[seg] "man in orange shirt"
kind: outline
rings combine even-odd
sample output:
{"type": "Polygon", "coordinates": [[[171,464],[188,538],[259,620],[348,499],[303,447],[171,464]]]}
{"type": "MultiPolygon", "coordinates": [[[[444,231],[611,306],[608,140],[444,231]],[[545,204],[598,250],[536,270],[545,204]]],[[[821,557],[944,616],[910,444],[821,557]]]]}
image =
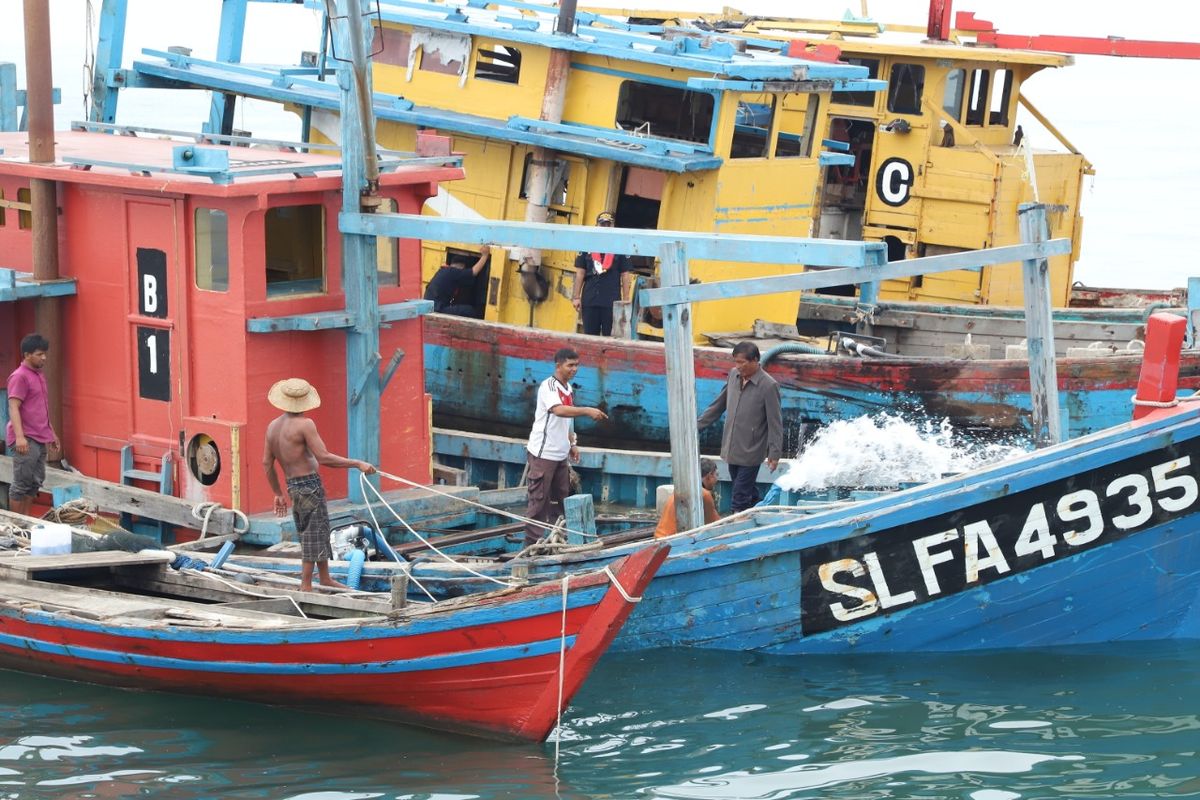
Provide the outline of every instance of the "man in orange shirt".
{"type": "MultiPolygon", "coordinates": [[[[717,469],[717,463],[711,459],[703,458],[700,463],[701,481],[705,524],[717,521],[720,517],[716,510],[713,490],[718,482],[717,469]]],[[[655,538],[661,538],[673,535],[678,532],[675,505],[675,497],[673,492],[667,500],[660,519],[655,531],[655,538]]]]}

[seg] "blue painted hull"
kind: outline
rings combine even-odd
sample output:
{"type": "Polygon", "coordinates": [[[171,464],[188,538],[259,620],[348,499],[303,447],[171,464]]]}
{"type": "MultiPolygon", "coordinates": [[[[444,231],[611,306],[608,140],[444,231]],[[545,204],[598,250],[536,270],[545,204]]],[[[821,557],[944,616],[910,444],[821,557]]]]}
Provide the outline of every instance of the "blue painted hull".
{"type": "MultiPolygon", "coordinates": [[[[605,409],[608,422],[576,421],[585,444],[648,450],[668,448],[668,406],[662,345],[522,328],[432,314],[425,321],[426,386],[433,399],[435,422],[440,427],[513,436],[527,436],[538,382],[549,373],[552,353],[566,345],[579,351],[582,365],[576,380],[582,401],[605,409]]],[[[785,427],[785,449],[796,452],[809,426],[888,411],[937,422],[947,418],[958,429],[984,429],[1023,435],[1030,429],[1031,409],[1026,361],[875,360],[844,357],[791,355],[778,358],[766,367],[780,385],[785,427]]],[[[1141,357],[1130,355],[1097,360],[1063,359],[1059,361],[1060,406],[1067,416],[1069,435],[1076,438],[1128,420],[1141,357]]],[[[719,394],[731,366],[728,351],[719,348],[695,347],[696,396],[701,409],[719,394]]],[[[1186,351],[1181,360],[1180,387],[1200,389],[1200,351],[1186,351]]],[[[701,447],[719,448],[720,424],[701,432],[701,447]]]]}
{"type": "MultiPolygon", "coordinates": [[[[766,511],[692,535],[671,537],[672,553],[613,646],[621,649],[685,646],[784,653],[947,651],[1092,643],[1128,639],[1200,638],[1200,408],[1188,408],[1032,453],[986,469],[838,509],[805,516],[766,511]]],[[[530,574],[547,578],[595,566],[638,545],[627,545],[589,554],[531,559],[530,574]]],[[[416,576],[446,575],[446,569],[422,564],[416,576]]]]}

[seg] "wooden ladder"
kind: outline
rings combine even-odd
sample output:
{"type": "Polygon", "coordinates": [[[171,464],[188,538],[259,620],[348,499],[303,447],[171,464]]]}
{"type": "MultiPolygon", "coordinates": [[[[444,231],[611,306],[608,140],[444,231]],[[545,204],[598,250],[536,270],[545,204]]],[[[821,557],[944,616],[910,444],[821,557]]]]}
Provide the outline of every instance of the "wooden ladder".
{"type": "MultiPolygon", "coordinates": [[[[121,485],[133,486],[135,481],[143,481],[157,484],[159,493],[173,496],[173,482],[172,457],[169,451],[164,453],[160,461],[160,470],[156,471],[139,469],[135,467],[133,446],[128,444],[121,449],[121,485]]],[[[120,526],[132,532],[156,537],[161,543],[173,539],[173,528],[169,523],[138,519],[127,513],[121,513],[120,526]]]]}

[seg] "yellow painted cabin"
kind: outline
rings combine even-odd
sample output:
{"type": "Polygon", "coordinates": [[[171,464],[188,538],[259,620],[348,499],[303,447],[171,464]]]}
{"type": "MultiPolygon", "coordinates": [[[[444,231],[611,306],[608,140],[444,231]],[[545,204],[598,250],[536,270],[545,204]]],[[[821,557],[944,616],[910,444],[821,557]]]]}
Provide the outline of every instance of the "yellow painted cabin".
{"type": "MultiPolygon", "coordinates": [[[[829,237],[886,242],[894,259],[1020,242],[1015,206],[1033,199],[1026,156],[1013,144],[1021,84],[1039,69],[1071,63],[1065,56],[932,44],[897,45],[873,39],[840,39],[840,64],[786,58],[781,51],[796,34],[764,24],[732,32],[642,25],[623,31],[619,22],[582,12],[570,44],[561,125],[543,126],[555,144],[548,220],[589,225],[602,210],[615,211],[618,227],[829,237]],[[761,74],[794,78],[754,78],[753,64],[772,65],[761,74]],[[656,148],[663,157],[649,163],[642,156],[656,148]],[[861,82],[864,73],[888,81],[883,84],[861,82]]],[[[525,7],[518,18],[467,7],[462,21],[415,18],[414,12],[386,13],[375,38],[374,75],[376,93],[395,96],[424,112],[420,122],[381,120],[377,127],[381,147],[415,150],[418,129],[436,128],[464,158],[466,179],[442,188],[425,213],[526,220],[526,183],[550,65],[552,8],[537,14],[525,7]]],[[[491,264],[477,298],[485,319],[560,330],[576,329],[574,252],[541,253],[548,292],[542,302],[530,302],[512,260],[491,264]]],[[[948,302],[1021,304],[1019,264],[883,283],[880,298],[948,302]]],[[[1091,167],[1080,153],[1034,150],[1031,157],[1041,202],[1052,205],[1051,236],[1079,240],[1081,178],[1091,167]]],[[[794,322],[799,296],[792,294],[697,304],[695,332],[746,329],[754,319],[794,322]]],[[[690,264],[691,276],[702,281],[794,272],[797,266],[696,262],[690,264]]],[[[474,251],[430,242],[422,253],[426,282],[447,258],[474,259],[474,251]]],[[[1052,262],[1054,303],[1066,305],[1073,255],[1052,262]]],[[[313,135],[336,133],[335,117],[316,113],[313,135]]]]}

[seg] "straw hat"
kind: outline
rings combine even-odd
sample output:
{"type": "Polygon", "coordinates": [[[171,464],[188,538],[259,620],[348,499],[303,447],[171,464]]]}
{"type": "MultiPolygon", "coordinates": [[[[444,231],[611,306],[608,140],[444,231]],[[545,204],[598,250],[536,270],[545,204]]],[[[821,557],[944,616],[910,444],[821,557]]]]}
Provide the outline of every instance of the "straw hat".
{"type": "Polygon", "coordinates": [[[268,401],[277,408],[286,412],[299,413],[314,409],[320,406],[321,401],[317,390],[305,380],[300,378],[289,378],[278,382],[273,385],[268,394],[268,401]]]}

